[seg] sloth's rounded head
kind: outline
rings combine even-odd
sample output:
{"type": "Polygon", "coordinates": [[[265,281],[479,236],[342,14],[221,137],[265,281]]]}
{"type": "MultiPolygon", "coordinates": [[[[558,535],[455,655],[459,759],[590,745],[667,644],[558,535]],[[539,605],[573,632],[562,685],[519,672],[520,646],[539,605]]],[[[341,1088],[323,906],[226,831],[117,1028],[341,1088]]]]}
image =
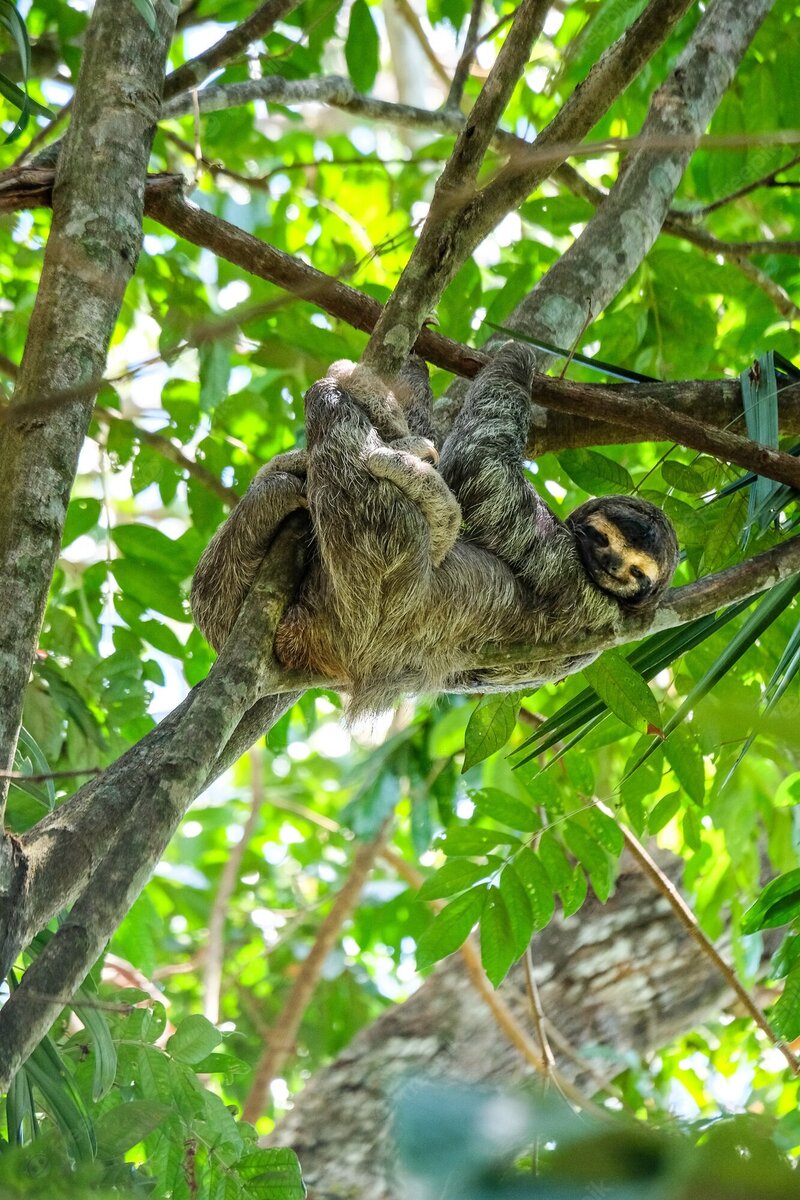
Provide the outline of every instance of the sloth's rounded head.
{"type": "Polygon", "coordinates": [[[586,571],[598,587],[627,606],[634,607],[655,603],[668,587],[678,560],[678,543],[672,526],[662,511],[647,501],[634,497],[612,495],[593,499],[576,508],[566,522],[575,536],[577,547],[586,571]]]}

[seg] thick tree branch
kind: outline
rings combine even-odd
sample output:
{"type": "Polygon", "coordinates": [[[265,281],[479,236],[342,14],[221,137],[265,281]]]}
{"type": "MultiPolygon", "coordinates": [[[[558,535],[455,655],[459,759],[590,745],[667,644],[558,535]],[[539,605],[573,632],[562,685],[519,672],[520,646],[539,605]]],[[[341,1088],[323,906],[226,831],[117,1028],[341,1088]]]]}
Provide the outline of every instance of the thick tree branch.
{"type": "Polygon", "coordinates": [[[533,389],[537,402],[549,408],[602,418],[610,422],[630,425],[643,433],[647,430],[652,440],[670,440],[715,456],[800,490],[800,459],[726,430],[709,429],[694,417],[674,413],[657,401],[645,398],[634,385],[624,394],[597,386],[572,382],[564,389],[563,381],[538,376],[533,389]]]}
{"type": "MultiPolygon", "coordinates": [[[[156,0],[157,32],[153,33],[132,5],[121,12],[115,0],[98,0],[89,26],[72,119],[59,160],[53,192],[54,217],[12,409],[20,410],[41,394],[99,381],[124,291],[139,254],[144,186],[148,156],[158,114],[165,61],[177,11],[171,0],[156,0]]],[[[0,429],[0,602],[4,616],[0,632],[0,769],[12,768],[24,694],[34,654],[79,453],[88,426],[94,394],[91,386],[86,396],[63,404],[51,419],[7,422],[0,429]]],[[[0,808],[7,789],[0,780],[0,808]]]]}
{"type": "MultiPolygon", "coordinates": [[[[714,433],[713,426],[726,426],[741,416],[741,395],[737,381],[697,381],[678,383],[600,386],[539,377],[529,442],[531,453],[661,437],[725,458],[755,472],[798,486],[800,471],[798,460],[732,433],[714,433]],[[543,412],[547,407],[566,416],[560,423],[543,412]]],[[[383,309],[380,303],[184,200],[178,177],[154,177],[145,197],[145,210],[178,235],[283,288],[358,329],[372,331],[383,309]]],[[[433,331],[421,331],[414,350],[429,361],[464,377],[474,377],[489,358],[484,352],[464,346],[433,331]]],[[[800,389],[792,388],[781,393],[781,429],[795,433],[800,426],[800,389]]],[[[12,188],[8,173],[5,178],[18,203],[31,182],[36,204],[48,202],[46,173],[37,168],[32,184],[27,170],[12,188]]],[[[143,439],[158,443],[156,448],[198,477],[206,473],[201,464],[191,464],[166,438],[140,431],[143,439]]],[[[233,495],[219,484],[219,496],[228,503],[236,502],[233,495]]],[[[451,419],[454,410],[445,403],[438,413],[451,419]]],[[[526,332],[529,321],[523,320],[520,332],[526,332]]],[[[54,395],[55,405],[68,396],[54,395]]],[[[439,432],[443,436],[447,426],[443,421],[439,432]]],[[[39,398],[40,407],[50,398],[39,398]]]]}
{"type": "MultiPolygon", "coordinates": [[[[771,0],[757,0],[744,7],[735,0],[716,0],[704,14],[666,83],[655,95],[639,138],[644,147],[627,161],[614,186],[573,245],[554,264],[506,320],[507,326],[539,341],[568,347],[579,337],[590,319],[604,310],[643,261],[660,232],[693,146],[697,144],[724,92],[760,21],[769,9],[771,0]]],[[[463,400],[463,387],[454,386],[439,408],[439,418],[447,428],[463,400]]],[[[548,416],[542,409],[533,409],[532,420],[543,442],[547,440],[548,416]]],[[[501,340],[495,336],[488,345],[501,340]]]]}
{"type": "Polygon", "coordinates": [[[469,117],[437,187],[431,208],[419,239],[368,346],[364,361],[390,375],[400,367],[412,348],[425,315],[432,311],[449,282],[482,239],[551,172],[553,164],[542,162],[539,150],[580,141],[664,40],[691,0],[653,0],[631,28],[607,51],[558,114],[527,150],[520,149],[496,178],[475,194],[472,186],[478,166],[511,92],[507,82],[513,70],[518,74],[529,50],[530,38],[518,38],[515,31],[523,17],[534,31],[539,12],[521,7],[488,81],[469,117]],[[494,75],[507,83],[488,87],[494,75]]]}
{"type": "Polygon", "coordinates": [[[487,646],[478,657],[477,666],[504,666],[514,662],[522,664],[548,657],[548,650],[552,649],[553,657],[577,655],[599,651],[637,641],[649,634],[682,625],[764,591],[800,572],[800,536],[796,536],[760,554],[690,584],[669,590],[653,613],[645,614],[630,613],[624,616],[618,629],[603,636],[578,635],[572,639],[561,641],[557,647],[548,647],[546,643],[526,644],[501,648],[487,646]]]}
{"type": "Polygon", "coordinates": [[[249,45],[269,34],[276,23],[297,7],[301,0],[267,0],[250,17],[230,31],[206,51],[180,66],[167,77],[164,87],[164,98],[168,99],[195,88],[215,70],[244,55],[249,45]]]}
{"type": "MultiPolygon", "coordinates": [[[[52,1023],[69,995],[78,987],[154,869],[184,813],[215,770],[218,756],[257,697],[268,693],[280,672],[271,652],[275,629],[292,594],[301,564],[300,544],[292,523],[276,541],[216,664],[167,738],[162,738],[153,757],[137,771],[126,799],[129,805],[107,848],[94,846],[97,866],[59,930],[35,960],[0,1013],[0,1092],[8,1089],[11,1079],[52,1023]]],[[[39,893],[55,881],[39,878],[39,893]]],[[[34,903],[53,902],[52,890],[46,899],[37,895],[34,903]]],[[[97,795],[92,807],[96,814],[101,807],[97,795]]],[[[93,835],[88,827],[81,832],[88,841],[93,835]]],[[[58,837],[60,854],[65,847],[58,837]]]]}

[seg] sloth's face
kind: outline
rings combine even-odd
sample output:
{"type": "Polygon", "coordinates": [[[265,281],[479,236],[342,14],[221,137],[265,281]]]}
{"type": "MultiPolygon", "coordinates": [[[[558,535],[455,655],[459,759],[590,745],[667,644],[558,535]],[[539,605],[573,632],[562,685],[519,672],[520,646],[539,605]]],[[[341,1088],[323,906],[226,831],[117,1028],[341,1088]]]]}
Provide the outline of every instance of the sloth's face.
{"type": "Polygon", "coordinates": [[[567,522],[575,537],[578,550],[586,571],[601,590],[613,596],[626,606],[635,607],[654,603],[667,588],[677,564],[678,546],[673,528],[660,509],[636,497],[608,496],[588,501],[573,512],[567,522]]]}

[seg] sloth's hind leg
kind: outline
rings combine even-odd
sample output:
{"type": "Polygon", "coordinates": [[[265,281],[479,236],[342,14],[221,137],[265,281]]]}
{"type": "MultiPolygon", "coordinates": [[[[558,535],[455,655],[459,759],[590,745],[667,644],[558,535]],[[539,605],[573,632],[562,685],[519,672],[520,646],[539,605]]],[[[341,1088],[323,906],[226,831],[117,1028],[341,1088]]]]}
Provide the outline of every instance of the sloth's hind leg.
{"type": "Polygon", "coordinates": [[[214,536],[200,559],[192,581],[191,606],[195,622],[214,649],[219,650],[229,634],[262,561],[284,520],[293,512],[308,507],[305,492],[305,464],[302,452],[293,451],[276,457],[258,471],[245,495],[214,536]]]}
{"type": "Polygon", "coordinates": [[[438,461],[435,449],[426,439],[403,439],[404,442],[421,442],[410,451],[396,445],[378,448],[367,458],[367,467],[375,478],[388,480],[419,508],[428,528],[431,562],[437,567],[455,544],[461,524],[461,511],[458,502],[432,463],[432,458],[421,456],[433,454],[438,461]]]}

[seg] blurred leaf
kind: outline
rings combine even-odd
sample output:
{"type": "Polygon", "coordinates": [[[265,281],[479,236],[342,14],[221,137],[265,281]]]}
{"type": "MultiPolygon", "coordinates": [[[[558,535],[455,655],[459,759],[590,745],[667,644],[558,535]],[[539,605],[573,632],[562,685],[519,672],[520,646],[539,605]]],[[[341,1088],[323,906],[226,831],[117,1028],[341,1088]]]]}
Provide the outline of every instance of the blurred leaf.
{"type": "Polygon", "coordinates": [[[486,900],[488,890],[486,884],[480,884],[452,901],[436,915],[417,941],[417,968],[423,970],[442,958],[452,953],[461,946],[480,917],[486,900]]]}
{"type": "Polygon", "coordinates": [[[375,80],[379,65],[379,37],[369,7],[364,0],[354,0],[350,12],[348,32],[345,44],[345,57],[350,77],[358,91],[366,93],[370,91],[375,80]]]}
{"type": "Polygon", "coordinates": [[[742,933],[749,934],[764,929],[778,927],[788,923],[800,915],[800,868],[796,868],[772,880],[762,891],[758,898],[743,915],[741,922],[742,933]]]}

